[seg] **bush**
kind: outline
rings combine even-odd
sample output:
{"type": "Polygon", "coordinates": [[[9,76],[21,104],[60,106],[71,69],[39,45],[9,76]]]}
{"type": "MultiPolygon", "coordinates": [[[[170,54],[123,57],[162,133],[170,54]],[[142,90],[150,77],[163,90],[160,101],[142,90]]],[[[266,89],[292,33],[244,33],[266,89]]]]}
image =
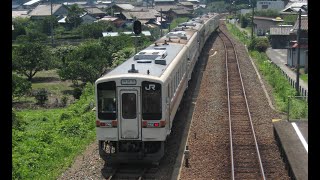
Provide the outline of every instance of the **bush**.
{"type": "Polygon", "coordinates": [[[269,42],[267,38],[253,38],[253,39],[249,44],[248,49],[251,50],[257,50],[259,52],[265,52],[269,46],[269,42]]]}
{"type": "Polygon", "coordinates": [[[23,78],[18,76],[19,75],[13,74],[12,75],[12,98],[19,98],[26,94],[30,91],[32,87],[31,82],[30,82],[23,78]]]}
{"type": "Polygon", "coordinates": [[[248,25],[249,19],[244,16],[241,15],[240,20],[241,29],[242,28],[246,28],[248,25]]]}
{"type": "Polygon", "coordinates": [[[64,108],[66,106],[68,101],[68,97],[67,96],[63,96],[61,99],[61,103],[64,108]]]}
{"type": "Polygon", "coordinates": [[[15,129],[23,131],[26,124],[27,124],[21,116],[17,115],[14,109],[12,109],[12,128],[15,129]]]}
{"type": "Polygon", "coordinates": [[[63,112],[60,117],[60,120],[66,120],[71,118],[73,116],[68,113],[63,112]]]}
{"type": "Polygon", "coordinates": [[[82,89],[80,87],[76,87],[73,91],[73,97],[76,99],[80,99],[82,93],[82,89]]]}
{"type": "Polygon", "coordinates": [[[48,91],[46,89],[42,88],[38,90],[37,90],[35,94],[35,97],[37,101],[37,104],[42,105],[46,104],[45,103],[48,99],[48,91]]]}
{"type": "Polygon", "coordinates": [[[267,38],[257,38],[257,43],[256,41],[255,49],[259,52],[266,52],[266,51],[269,46],[269,42],[267,38]]]}

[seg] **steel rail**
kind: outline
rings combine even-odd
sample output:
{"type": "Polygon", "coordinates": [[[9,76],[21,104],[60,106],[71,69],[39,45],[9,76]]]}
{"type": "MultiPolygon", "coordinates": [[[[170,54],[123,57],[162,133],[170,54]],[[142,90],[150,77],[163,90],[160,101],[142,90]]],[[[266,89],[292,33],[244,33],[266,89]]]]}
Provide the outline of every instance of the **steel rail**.
{"type": "MultiPolygon", "coordinates": [[[[232,46],[234,52],[240,78],[242,89],[243,94],[245,101],[247,112],[249,119],[254,140],[255,144],[255,146],[259,162],[260,170],[261,175],[263,179],[264,180],[266,179],[264,173],[264,171],[258,146],[257,140],[256,138],[254,129],[250,112],[246,95],[242,78],[240,69],[239,62],[236,49],[234,44],[230,39],[224,32],[220,30],[221,34],[222,34],[231,42],[232,46]]],[[[226,43],[225,41],[219,33],[219,37],[222,39],[224,46],[226,54],[226,67],[227,81],[227,85],[228,105],[228,114],[229,118],[230,136],[230,144],[231,162],[232,178],[233,180],[235,179],[234,170],[233,143],[232,139],[231,113],[230,94],[229,79],[228,66],[227,61],[228,63],[228,53],[226,43]]]]}

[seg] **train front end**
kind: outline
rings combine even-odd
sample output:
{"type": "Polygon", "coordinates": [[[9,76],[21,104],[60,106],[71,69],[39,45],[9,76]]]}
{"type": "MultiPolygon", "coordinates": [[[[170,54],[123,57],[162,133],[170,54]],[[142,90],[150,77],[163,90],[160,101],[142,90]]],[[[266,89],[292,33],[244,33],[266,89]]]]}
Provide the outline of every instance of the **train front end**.
{"type": "Polygon", "coordinates": [[[157,163],[164,156],[164,142],[167,136],[166,125],[167,123],[164,117],[162,94],[162,83],[154,80],[127,76],[128,77],[106,78],[101,78],[97,80],[95,85],[96,97],[96,132],[99,143],[99,152],[102,159],[109,163],[119,163],[144,162],[157,163]]]}

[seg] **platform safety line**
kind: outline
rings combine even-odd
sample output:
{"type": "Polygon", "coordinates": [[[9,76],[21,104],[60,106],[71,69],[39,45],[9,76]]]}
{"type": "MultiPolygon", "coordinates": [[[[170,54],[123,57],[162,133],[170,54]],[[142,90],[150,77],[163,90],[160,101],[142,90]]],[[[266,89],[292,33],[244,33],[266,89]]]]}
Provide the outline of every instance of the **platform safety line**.
{"type": "Polygon", "coordinates": [[[291,123],[297,134],[299,138],[307,152],[308,154],[308,144],[305,140],[297,125],[295,124],[297,123],[292,122],[294,123],[291,123]]]}

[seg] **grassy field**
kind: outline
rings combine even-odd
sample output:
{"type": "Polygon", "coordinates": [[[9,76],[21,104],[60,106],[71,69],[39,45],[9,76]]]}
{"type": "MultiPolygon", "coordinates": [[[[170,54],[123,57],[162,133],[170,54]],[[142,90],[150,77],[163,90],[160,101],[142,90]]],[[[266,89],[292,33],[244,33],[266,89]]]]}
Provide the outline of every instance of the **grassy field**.
{"type": "Polygon", "coordinates": [[[301,68],[300,71],[300,75],[301,73],[300,77],[304,82],[308,84],[308,74],[305,73],[304,68],[301,68]]]}
{"type": "MultiPolygon", "coordinates": [[[[61,102],[61,100],[65,95],[68,99],[68,104],[71,104],[75,100],[72,93],[73,93],[73,85],[71,81],[61,81],[57,73],[57,70],[49,70],[47,71],[41,71],[39,72],[33,77],[32,82],[32,91],[34,92],[39,89],[44,88],[48,91],[48,99],[47,103],[48,105],[52,105],[57,102],[55,101],[61,102]]],[[[14,102],[13,106],[21,109],[22,108],[29,108],[35,105],[36,101],[35,97],[34,97],[30,95],[29,96],[25,96],[14,102]]]]}
{"type": "Polygon", "coordinates": [[[92,84],[88,84],[85,88],[79,100],[74,100],[72,93],[73,91],[73,85],[71,81],[61,81],[56,70],[39,71],[34,77],[32,81],[32,92],[38,89],[45,88],[49,93],[47,105],[43,107],[36,105],[36,100],[31,95],[24,97],[13,103],[15,118],[12,128],[12,175],[13,179],[57,179],[63,171],[71,165],[75,157],[85,149],[85,147],[95,139],[95,113],[91,110],[94,106],[94,88],[92,84]],[[67,107],[57,107],[52,105],[56,100],[60,101],[63,96],[68,96],[69,102],[67,107]]]}
{"type": "Polygon", "coordinates": [[[41,109],[33,110],[16,110],[15,112],[18,117],[19,125],[13,126],[12,131],[12,160],[13,164],[12,171],[12,175],[13,179],[57,179],[63,171],[71,165],[75,157],[85,149],[85,147],[95,139],[95,113],[90,110],[94,107],[93,89],[93,85],[88,85],[80,99],[66,108],[41,109]]]}

